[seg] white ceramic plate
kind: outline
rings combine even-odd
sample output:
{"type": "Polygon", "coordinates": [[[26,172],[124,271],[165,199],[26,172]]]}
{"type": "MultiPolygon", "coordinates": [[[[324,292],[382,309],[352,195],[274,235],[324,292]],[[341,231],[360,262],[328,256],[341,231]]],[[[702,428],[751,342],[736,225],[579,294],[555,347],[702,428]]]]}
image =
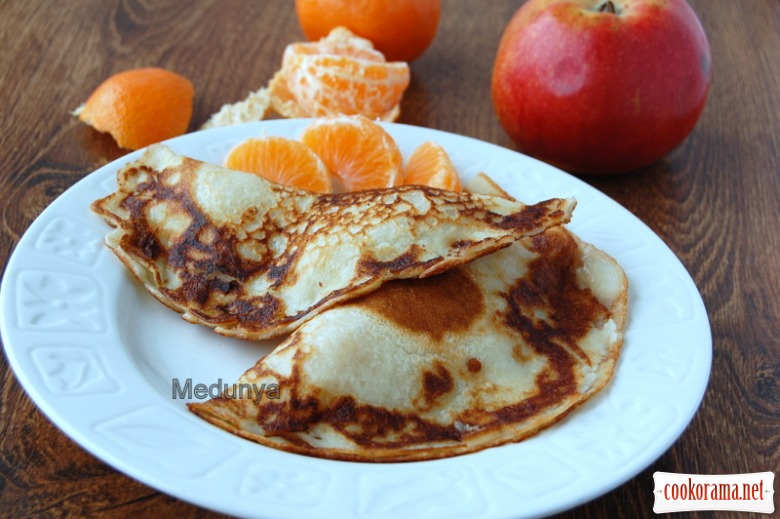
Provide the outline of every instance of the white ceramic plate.
{"type": "MultiPolygon", "coordinates": [[[[550,514],[579,505],[622,484],[652,463],[678,438],[698,408],[708,380],[711,361],[711,336],[706,312],[696,287],[678,259],[651,230],[618,204],[580,180],[550,166],[504,148],[460,136],[417,127],[386,125],[406,158],[422,141],[433,140],[443,145],[465,179],[483,170],[519,199],[529,203],[552,197],[575,196],[579,202],[570,228],[617,259],[624,268],[630,283],[629,317],[624,348],[610,386],[561,423],[524,442],[444,460],[394,464],[367,464],[330,461],[280,452],[233,436],[188,413],[184,400],[173,395],[173,380],[211,385],[231,383],[274,345],[227,339],[185,322],[146,293],[101,241],[109,228],[87,208],[92,201],[115,190],[116,169],[141,154],[133,153],[88,175],[52,203],[27,230],[8,263],[0,294],[3,344],[13,370],[32,399],[55,424],[91,453],[134,478],[171,495],[223,513],[249,517],[473,518],[530,517],[550,514]]],[[[266,134],[297,138],[307,121],[283,120],[198,132],[169,141],[175,152],[220,164],[229,149],[246,137],[266,134]]]]}

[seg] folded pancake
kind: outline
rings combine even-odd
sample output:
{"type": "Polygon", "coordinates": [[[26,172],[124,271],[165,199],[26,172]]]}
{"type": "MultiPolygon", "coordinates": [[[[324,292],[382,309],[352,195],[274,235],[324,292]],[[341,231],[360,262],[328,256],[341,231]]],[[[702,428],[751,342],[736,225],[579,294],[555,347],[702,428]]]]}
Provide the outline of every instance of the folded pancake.
{"type": "Polygon", "coordinates": [[[524,439],[557,422],[605,386],[613,373],[623,339],[627,300],[627,279],[616,261],[562,227],[557,227],[432,278],[390,281],[374,292],[319,314],[291,334],[289,338],[242,376],[236,385],[218,398],[188,405],[192,411],[206,420],[234,434],[285,451],[333,459],[379,462],[425,460],[457,455],[524,439]],[[263,395],[263,388],[274,388],[274,392],[263,395]]]}
{"type": "Polygon", "coordinates": [[[220,334],[258,340],[288,332],[316,313],[341,301],[375,290],[385,280],[429,276],[511,244],[516,240],[569,220],[575,201],[556,198],[531,206],[498,198],[412,186],[329,195],[321,195],[272,183],[256,175],[230,170],[180,156],[159,144],[117,173],[118,191],[91,204],[94,211],[116,228],[106,236],[106,243],[155,297],[182,314],[186,320],[212,327],[220,334]]]}

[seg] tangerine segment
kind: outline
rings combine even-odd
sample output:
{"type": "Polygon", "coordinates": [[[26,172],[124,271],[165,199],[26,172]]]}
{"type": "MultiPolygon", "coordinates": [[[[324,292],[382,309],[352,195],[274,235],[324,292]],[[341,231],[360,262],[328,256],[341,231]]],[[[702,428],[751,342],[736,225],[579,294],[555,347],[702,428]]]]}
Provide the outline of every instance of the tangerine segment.
{"type": "Polygon", "coordinates": [[[110,133],[120,147],[133,150],[183,134],[187,131],[192,114],[194,87],[187,78],[160,68],[142,68],[122,72],[114,75],[105,80],[74,113],[82,121],[99,131],[110,133]]]}
{"type": "Polygon", "coordinates": [[[275,73],[268,85],[268,90],[270,93],[271,106],[274,111],[283,117],[288,118],[306,118],[310,116],[299,106],[296,99],[288,87],[286,76],[283,68],[275,73]]]}
{"type": "Polygon", "coordinates": [[[329,171],[321,159],[308,147],[302,143],[294,140],[280,137],[266,137],[264,138],[250,138],[240,143],[229,152],[224,162],[224,167],[256,174],[276,183],[322,193],[332,193],[332,185],[329,171]]]}
{"type": "Polygon", "coordinates": [[[315,121],[305,128],[301,137],[301,141],[319,155],[330,170],[341,182],[346,191],[350,191],[397,186],[403,183],[402,156],[396,142],[380,125],[363,116],[357,115],[326,118],[315,121]]]}
{"type": "Polygon", "coordinates": [[[419,146],[408,159],[404,184],[413,184],[429,186],[452,191],[461,191],[462,187],[459,175],[445,149],[437,143],[428,140],[419,146]]]}

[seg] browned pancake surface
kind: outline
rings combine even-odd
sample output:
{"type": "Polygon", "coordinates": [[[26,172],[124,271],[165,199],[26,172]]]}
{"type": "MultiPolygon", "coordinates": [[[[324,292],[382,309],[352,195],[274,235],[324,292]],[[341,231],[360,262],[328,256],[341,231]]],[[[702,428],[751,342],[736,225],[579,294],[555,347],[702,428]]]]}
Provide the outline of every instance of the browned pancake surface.
{"type": "Polygon", "coordinates": [[[271,183],[255,175],[229,170],[172,154],[165,146],[152,146],[142,158],[119,171],[117,192],[93,203],[93,209],[115,227],[105,242],[154,295],[192,322],[207,325],[224,334],[250,339],[266,338],[288,332],[318,312],[338,302],[372,291],[389,279],[429,276],[502,248],[520,238],[568,221],[575,202],[556,198],[530,206],[498,198],[412,186],[329,195],[319,195],[271,183]]]}
{"type": "Polygon", "coordinates": [[[191,404],[191,409],[202,417],[234,433],[266,445],[308,455],[357,461],[402,461],[440,458],[524,439],[557,422],[601,389],[611,377],[620,348],[626,313],[627,284],[621,269],[611,258],[559,227],[431,279],[391,281],[373,293],[321,314],[292,334],[289,340],[241,377],[241,384],[277,383],[282,397],[255,402],[225,396],[205,403],[191,404]]]}

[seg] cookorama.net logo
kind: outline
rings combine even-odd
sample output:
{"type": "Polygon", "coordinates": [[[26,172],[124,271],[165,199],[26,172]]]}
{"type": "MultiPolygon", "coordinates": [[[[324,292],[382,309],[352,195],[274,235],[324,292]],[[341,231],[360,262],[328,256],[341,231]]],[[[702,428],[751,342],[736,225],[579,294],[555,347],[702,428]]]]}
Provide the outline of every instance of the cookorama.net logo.
{"type": "Polygon", "coordinates": [[[754,512],[770,514],[774,512],[774,472],[722,475],[700,475],[657,472],[653,475],[655,500],[653,512],[658,513],[689,511],[720,510],[754,512]]]}

